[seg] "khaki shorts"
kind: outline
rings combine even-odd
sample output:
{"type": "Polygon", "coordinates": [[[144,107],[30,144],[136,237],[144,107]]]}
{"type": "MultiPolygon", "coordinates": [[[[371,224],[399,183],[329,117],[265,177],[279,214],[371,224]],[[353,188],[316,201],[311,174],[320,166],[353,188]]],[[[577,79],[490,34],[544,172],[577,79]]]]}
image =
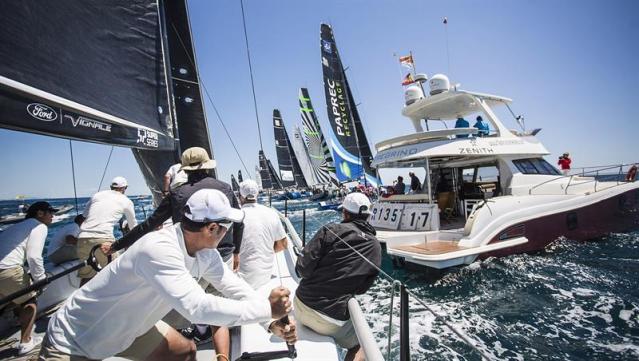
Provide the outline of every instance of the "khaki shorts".
{"type": "MultiPolygon", "coordinates": [[[[31,281],[30,277],[20,265],[9,269],[0,269],[0,297],[4,297],[23,289],[31,285],[31,281]]],[[[15,299],[11,302],[15,304],[20,305],[25,303],[36,296],[36,292],[34,291],[15,299]]],[[[4,305],[0,305],[1,308],[4,305]]]]}
{"type": "MultiPolygon", "coordinates": [[[[79,238],[77,244],[77,258],[84,261],[89,257],[92,248],[96,245],[106,242],[112,242],[115,240],[111,238],[79,238]]],[[[93,268],[89,266],[85,266],[78,270],[78,278],[90,278],[94,277],[97,273],[93,268]]],[[[103,267],[107,265],[108,261],[107,257],[99,248],[95,253],[96,258],[99,264],[103,267]]],[[[115,254],[111,255],[112,259],[115,259],[115,254]]]]}
{"type": "MultiPolygon", "coordinates": [[[[125,350],[115,356],[121,357],[136,361],[146,359],[160,344],[164,340],[166,335],[172,327],[160,320],[151,329],[141,336],[135,339],[133,343],[125,350]]],[[[42,346],[38,359],[38,361],[93,361],[93,360],[82,356],[70,355],[58,350],[50,343],[47,335],[44,340],[42,346]]]]}
{"type": "Polygon", "coordinates": [[[336,324],[329,321],[316,311],[301,302],[299,298],[295,297],[294,302],[294,313],[296,321],[311,329],[319,334],[332,337],[340,346],[347,349],[351,349],[359,344],[352,322],[349,320],[342,326],[336,324]]]}
{"type": "Polygon", "coordinates": [[[48,260],[57,265],[66,262],[73,260],[78,259],[77,254],[77,250],[76,245],[65,244],[52,253],[48,256],[48,260]]]}

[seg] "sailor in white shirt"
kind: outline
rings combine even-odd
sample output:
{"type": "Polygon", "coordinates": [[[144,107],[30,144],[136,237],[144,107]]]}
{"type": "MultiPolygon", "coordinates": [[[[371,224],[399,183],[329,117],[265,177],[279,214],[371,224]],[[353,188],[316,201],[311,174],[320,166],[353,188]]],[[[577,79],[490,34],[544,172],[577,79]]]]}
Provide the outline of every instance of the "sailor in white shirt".
{"type": "Polygon", "coordinates": [[[239,255],[239,266],[238,275],[255,289],[267,283],[270,279],[274,263],[275,253],[287,248],[287,236],[278,214],[274,210],[256,202],[259,190],[256,182],[250,179],[243,181],[240,185],[240,201],[245,214],[244,223],[244,228],[241,247],[239,255]]]}
{"type": "Polygon", "coordinates": [[[169,168],[164,176],[164,185],[163,190],[165,195],[169,193],[170,190],[182,184],[187,182],[188,178],[187,173],[183,170],[181,170],[183,164],[179,163],[176,163],[169,168]]]}
{"type": "MultiPolygon", "coordinates": [[[[136,227],[137,223],[135,216],[134,206],[132,201],[124,195],[128,185],[125,178],[118,176],[113,179],[111,183],[110,190],[101,191],[93,195],[87,204],[83,213],[85,220],[81,226],[81,231],[78,237],[77,252],[78,258],[82,260],[87,259],[92,248],[95,245],[114,241],[113,229],[115,225],[124,215],[130,228],[136,227]]],[[[89,266],[81,268],[78,272],[78,277],[82,279],[81,285],[85,283],[95,275],[95,271],[89,266]]],[[[98,263],[102,266],[107,265],[107,256],[99,249],[95,254],[98,263]]]]}
{"type": "Polygon", "coordinates": [[[84,215],[77,215],[74,219],[74,221],[64,226],[59,230],[55,234],[50,241],[47,250],[47,257],[50,262],[54,264],[59,264],[77,259],[77,242],[80,231],[80,227],[84,220],[84,215]]]}
{"type": "Polygon", "coordinates": [[[194,343],[160,320],[173,308],[192,322],[232,326],[265,321],[270,330],[290,343],[296,342],[295,324],[285,325],[279,320],[290,311],[289,290],[280,286],[272,290],[268,299],[259,296],[250,286],[240,279],[226,266],[215,248],[233,222],[242,222],[243,212],[231,207],[227,198],[221,191],[205,189],[193,194],[187,202],[182,222],[144,236],[82,288],[75,292],[50,320],[39,360],[72,360],[103,359],[114,355],[132,359],[194,359],[196,350],[194,343]],[[230,299],[206,294],[197,282],[201,276],[230,299]]]}
{"type": "MultiPolygon", "coordinates": [[[[29,207],[24,220],[10,227],[0,234],[0,297],[4,297],[23,289],[31,284],[29,276],[22,267],[26,260],[28,264],[30,273],[34,281],[39,281],[46,277],[43,263],[42,254],[48,231],[48,225],[52,223],[53,215],[56,211],[48,202],[36,202],[29,207]]],[[[31,336],[36,310],[35,291],[11,301],[18,306],[19,317],[21,328],[21,336],[17,354],[22,355],[32,350],[40,341],[31,336]]]]}

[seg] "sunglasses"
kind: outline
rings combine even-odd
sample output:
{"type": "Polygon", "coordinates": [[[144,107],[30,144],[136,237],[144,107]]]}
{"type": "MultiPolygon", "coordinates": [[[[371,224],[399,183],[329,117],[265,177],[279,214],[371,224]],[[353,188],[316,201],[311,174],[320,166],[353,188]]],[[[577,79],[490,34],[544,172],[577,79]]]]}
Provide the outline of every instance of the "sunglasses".
{"type": "Polygon", "coordinates": [[[232,221],[229,221],[225,222],[216,222],[218,225],[224,227],[226,230],[227,231],[230,229],[233,224],[233,222],[232,221]]]}

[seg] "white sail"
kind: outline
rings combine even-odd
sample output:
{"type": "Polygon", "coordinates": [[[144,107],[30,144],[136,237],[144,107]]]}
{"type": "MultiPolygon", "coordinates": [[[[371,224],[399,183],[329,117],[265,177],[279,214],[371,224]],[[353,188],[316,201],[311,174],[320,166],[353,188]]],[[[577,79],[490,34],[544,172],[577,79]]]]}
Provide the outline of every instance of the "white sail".
{"type": "Polygon", "coordinates": [[[303,174],[309,186],[316,185],[320,183],[314,175],[311,162],[306,145],[305,145],[302,133],[299,127],[296,125],[293,131],[293,138],[291,142],[292,147],[295,154],[299,163],[303,174]]]}

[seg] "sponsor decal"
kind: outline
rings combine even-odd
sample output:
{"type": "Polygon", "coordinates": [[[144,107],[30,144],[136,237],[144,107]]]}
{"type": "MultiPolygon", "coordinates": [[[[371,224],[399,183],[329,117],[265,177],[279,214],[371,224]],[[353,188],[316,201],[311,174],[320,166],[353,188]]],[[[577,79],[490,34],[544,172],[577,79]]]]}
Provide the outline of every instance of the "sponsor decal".
{"type": "Polygon", "coordinates": [[[151,131],[150,131],[143,129],[138,129],[138,136],[137,143],[140,143],[146,146],[151,147],[157,148],[159,144],[159,138],[158,133],[151,131]]]}
{"type": "Polygon", "coordinates": [[[329,63],[327,59],[326,58],[322,56],[322,62],[323,66],[328,67],[329,67],[329,63]]]}
{"type": "Polygon", "coordinates": [[[33,117],[39,120],[50,122],[56,120],[58,116],[57,112],[52,108],[46,105],[38,103],[32,103],[27,106],[27,112],[33,117]]]}
{"type": "Polygon", "coordinates": [[[351,135],[349,116],[346,112],[346,103],[344,95],[344,91],[340,82],[336,82],[327,78],[326,83],[328,86],[328,91],[330,98],[330,104],[335,123],[335,131],[339,136],[350,137],[351,135]]]}
{"type": "Polygon", "coordinates": [[[513,139],[511,140],[493,140],[488,142],[489,145],[492,146],[497,146],[516,145],[523,144],[524,142],[523,140],[519,139],[513,139]]]}
{"type": "Polygon", "coordinates": [[[397,159],[405,157],[416,154],[420,150],[417,148],[410,148],[406,149],[402,149],[386,151],[378,153],[374,158],[376,162],[393,159],[397,159]]]}
{"type": "Polygon", "coordinates": [[[322,39],[322,47],[323,51],[324,51],[330,54],[331,52],[332,54],[332,46],[330,42],[322,39]]]}
{"type": "Polygon", "coordinates": [[[473,148],[469,147],[463,148],[459,147],[459,154],[470,154],[468,155],[475,154],[493,154],[494,150],[491,148],[481,147],[473,148]]]}
{"type": "Polygon", "coordinates": [[[74,128],[78,126],[97,130],[110,133],[112,129],[112,125],[107,123],[102,122],[82,116],[75,117],[69,114],[65,114],[63,118],[69,120],[74,128]]]}

